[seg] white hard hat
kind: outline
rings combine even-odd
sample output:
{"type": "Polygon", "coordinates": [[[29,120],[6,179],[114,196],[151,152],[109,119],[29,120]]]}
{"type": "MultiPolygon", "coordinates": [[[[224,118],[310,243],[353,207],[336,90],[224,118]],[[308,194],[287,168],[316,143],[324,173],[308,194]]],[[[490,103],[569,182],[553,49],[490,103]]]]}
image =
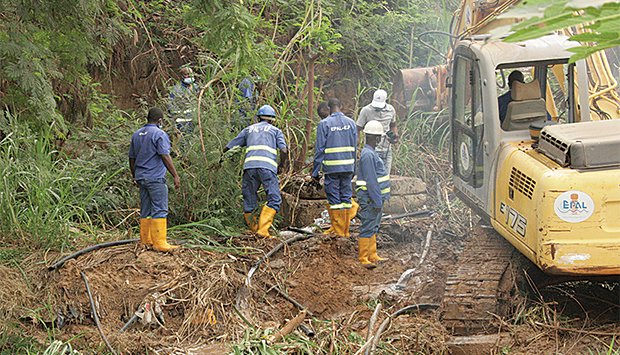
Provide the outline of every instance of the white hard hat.
{"type": "Polygon", "coordinates": [[[379,109],[385,108],[386,105],[387,93],[385,90],[381,89],[377,90],[376,90],[373,96],[373,101],[371,102],[371,106],[377,108],[381,108],[379,109]]]}
{"type": "Polygon", "coordinates": [[[383,125],[378,121],[376,120],[370,120],[365,126],[363,130],[364,133],[366,134],[382,136],[384,133],[383,125]]]}

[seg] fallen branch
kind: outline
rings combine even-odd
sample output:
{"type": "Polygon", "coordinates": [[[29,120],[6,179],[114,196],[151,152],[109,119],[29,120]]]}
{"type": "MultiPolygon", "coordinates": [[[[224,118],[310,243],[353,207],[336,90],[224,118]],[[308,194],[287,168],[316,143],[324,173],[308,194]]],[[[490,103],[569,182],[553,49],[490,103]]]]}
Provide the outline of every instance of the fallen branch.
{"type": "Polygon", "coordinates": [[[270,343],[275,343],[281,339],[285,336],[289,334],[294,330],[302,323],[305,318],[307,313],[306,310],[303,310],[295,317],[283,326],[283,327],[279,332],[272,336],[269,340],[270,343]]]}
{"type": "Polygon", "coordinates": [[[430,243],[431,239],[432,231],[429,230],[426,236],[425,245],[421,256],[417,264],[414,268],[406,270],[400,277],[397,282],[395,286],[398,289],[405,289],[405,283],[410,277],[417,268],[423,263],[430,248],[430,243]]]}
{"type": "Polygon", "coordinates": [[[370,339],[366,341],[366,343],[353,355],[359,355],[361,354],[373,343],[374,337],[371,337],[370,339]]]}
{"type": "MultiPolygon", "coordinates": [[[[382,307],[382,303],[378,303],[369,321],[367,334],[366,339],[366,341],[369,341],[372,337],[373,331],[380,311],[382,307]]],[[[370,348],[366,348],[365,355],[368,355],[370,351],[370,348]]]]}
{"type": "Polygon", "coordinates": [[[93,316],[94,321],[100,335],[104,342],[111,352],[113,355],[117,354],[110,344],[103,331],[100,324],[99,319],[95,305],[87,278],[84,272],[82,270],[81,275],[84,281],[89,299],[93,316]]]}
{"type": "Polygon", "coordinates": [[[71,259],[76,258],[82,255],[90,252],[96,250],[109,247],[128,244],[138,241],[140,239],[129,239],[125,240],[115,241],[102,243],[92,246],[88,247],[79,251],[69,255],[61,259],[54,264],[48,267],[48,270],[51,271],[55,270],[63,266],[65,262],[71,259]]]}
{"type": "Polygon", "coordinates": [[[383,321],[379,328],[375,334],[372,341],[372,345],[370,349],[370,355],[374,354],[375,351],[380,339],[380,337],[387,327],[390,325],[391,321],[401,315],[410,313],[414,311],[419,311],[427,309],[434,309],[439,307],[439,304],[413,304],[400,309],[395,312],[383,321]]]}

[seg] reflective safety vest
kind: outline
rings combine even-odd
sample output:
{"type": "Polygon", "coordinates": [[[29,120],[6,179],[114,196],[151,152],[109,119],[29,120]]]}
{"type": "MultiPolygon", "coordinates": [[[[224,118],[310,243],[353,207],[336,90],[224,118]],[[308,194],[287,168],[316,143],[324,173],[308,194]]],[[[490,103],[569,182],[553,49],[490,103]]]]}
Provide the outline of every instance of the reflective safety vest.
{"type": "Polygon", "coordinates": [[[247,127],[239,133],[239,135],[228,143],[226,147],[231,149],[237,146],[246,146],[244,169],[261,168],[265,168],[277,173],[277,149],[287,148],[282,131],[268,122],[263,121],[247,127]]]}
{"type": "Polygon", "coordinates": [[[196,111],[197,107],[197,96],[199,92],[199,88],[196,83],[194,83],[187,85],[181,83],[177,83],[172,89],[169,94],[168,111],[174,118],[176,123],[191,122],[196,111]]]}
{"type": "Polygon", "coordinates": [[[390,177],[386,170],[383,162],[373,148],[366,144],[361,153],[360,162],[357,175],[356,190],[358,194],[363,194],[367,193],[375,205],[380,205],[384,201],[389,199],[390,195],[390,177]]]}
{"type": "Polygon", "coordinates": [[[335,112],[326,118],[321,120],[317,128],[314,163],[312,175],[316,177],[321,169],[325,174],[355,172],[355,164],[357,137],[357,129],[355,122],[340,112],[335,112]]]}

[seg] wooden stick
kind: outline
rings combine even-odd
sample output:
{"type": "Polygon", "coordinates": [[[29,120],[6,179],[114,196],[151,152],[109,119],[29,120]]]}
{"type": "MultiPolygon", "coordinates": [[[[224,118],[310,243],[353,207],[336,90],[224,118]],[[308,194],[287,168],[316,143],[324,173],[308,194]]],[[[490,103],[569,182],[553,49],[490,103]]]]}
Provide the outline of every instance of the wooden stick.
{"type": "Polygon", "coordinates": [[[270,336],[269,342],[274,343],[278,341],[288,334],[289,334],[294,330],[302,323],[306,316],[307,311],[303,310],[294,318],[284,325],[282,329],[277,333],[271,337],[270,336]]]}
{"type": "Polygon", "coordinates": [[[100,324],[95,305],[87,278],[84,272],[82,270],[81,275],[84,281],[89,299],[94,320],[98,330],[101,337],[113,355],[117,355],[115,351],[110,344],[103,331],[100,324]]]}
{"type": "MultiPolygon", "coordinates": [[[[382,307],[382,303],[378,303],[376,306],[374,311],[369,321],[367,334],[366,339],[366,341],[370,341],[368,340],[371,339],[376,322],[379,315],[379,313],[382,307]]],[[[366,352],[365,350],[365,355],[368,355],[371,347],[367,347],[366,352]]]]}

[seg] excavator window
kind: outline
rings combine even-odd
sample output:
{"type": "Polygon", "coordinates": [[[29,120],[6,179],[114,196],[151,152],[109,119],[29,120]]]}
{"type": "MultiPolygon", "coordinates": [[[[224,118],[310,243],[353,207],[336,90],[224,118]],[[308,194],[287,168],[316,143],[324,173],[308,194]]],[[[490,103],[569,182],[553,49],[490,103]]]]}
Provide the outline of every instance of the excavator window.
{"type": "MultiPolygon", "coordinates": [[[[525,112],[519,112],[517,116],[524,117],[528,110],[541,111],[543,116],[542,120],[552,120],[558,122],[566,122],[573,113],[570,109],[572,101],[570,97],[571,93],[568,82],[572,82],[571,71],[575,69],[573,64],[568,64],[566,60],[552,62],[548,61],[518,64],[513,64],[513,66],[499,66],[496,70],[496,78],[497,94],[498,98],[507,95],[511,95],[511,91],[507,84],[506,76],[514,70],[518,70],[523,73],[525,78],[524,83],[530,83],[535,80],[538,80],[540,91],[540,97],[544,102],[541,108],[534,110],[532,107],[526,108],[525,112]]],[[[506,100],[499,99],[498,102],[498,110],[502,124],[502,129],[507,130],[514,130],[527,129],[527,124],[504,124],[501,118],[506,115],[507,107],[502,107],[502,101],[505,105],[506,100]]]]}

